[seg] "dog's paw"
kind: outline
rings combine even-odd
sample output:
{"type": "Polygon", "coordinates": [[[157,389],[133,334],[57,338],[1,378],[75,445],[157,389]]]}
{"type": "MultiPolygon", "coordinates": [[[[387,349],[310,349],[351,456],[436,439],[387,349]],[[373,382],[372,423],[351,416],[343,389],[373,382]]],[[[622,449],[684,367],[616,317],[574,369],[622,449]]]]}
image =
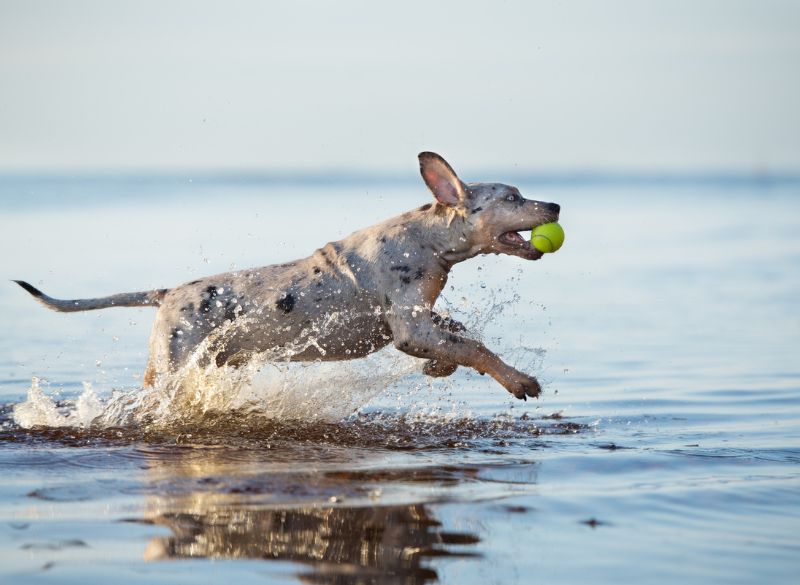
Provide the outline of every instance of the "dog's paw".
{"type": "Polygon", "coordinates": [[[536,378],[522,374],[520,374],[519,378],[505,387],[517,398],[523,400],[527,400],[527,397],[537,398],[541,393],[542,390],[540,385],[536,378]]]}
{"type": "Polygon", "coordinates": [[[447,377],[454,373],[458,369],[458,364],[432,359],[425,362],[423,369],[423,373],[428,376],[433,377],[447,377]]]}

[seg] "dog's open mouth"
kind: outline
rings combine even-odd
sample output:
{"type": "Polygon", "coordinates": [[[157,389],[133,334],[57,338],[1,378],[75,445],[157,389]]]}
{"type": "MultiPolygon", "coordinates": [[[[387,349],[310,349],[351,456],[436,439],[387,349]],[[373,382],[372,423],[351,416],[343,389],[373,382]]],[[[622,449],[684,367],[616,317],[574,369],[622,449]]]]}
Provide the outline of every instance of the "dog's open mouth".
{"type": "Polygon", "coordinates": [[[530,242],[530,235],[526,237],[516,231],[510,231],[502,234],[498,237],[500,242],[506,245],[523,248],[521,249],[533,248],[530,242]]]}
{"type": "Polygon", "coordinates": [[[535,260],[541,258],[542,252],[533,247],[530,241],[530,230],[527,230],[527,237],[516,231],[511,231],[503,233],[497,238],[498,242],[508,249],[502,251],[509,254],[516,255],[528,259],[535,260]]]}

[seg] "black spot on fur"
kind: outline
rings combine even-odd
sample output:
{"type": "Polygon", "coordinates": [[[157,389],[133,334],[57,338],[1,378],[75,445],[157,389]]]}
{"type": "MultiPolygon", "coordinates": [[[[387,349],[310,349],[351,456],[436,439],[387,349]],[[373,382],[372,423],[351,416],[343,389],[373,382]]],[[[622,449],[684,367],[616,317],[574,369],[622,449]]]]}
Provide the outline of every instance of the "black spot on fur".
{"type": "Polygon", "coordinates": [[[418,267],[415,273],[414,278],[415,280],[419,280],[423,278],[424,276],[424,271],[422,267],[418,267]]]}
{"type": "Polygon", "coordinates": [[[482,210],[483,208],[479,206],[480,207],[473,208],[471,211],[471,213],[476,213],[482,210]]]}
{"type": "Polygon", "coordinates": [[[400,271],[404,273],[406,273],[410,272],[410,268],[409,267],[405,265],[400,265],[402,266],[393,266],[389,269],[392,271],[400,271]]]}
{"type": "Polygon", "coordinates": [[[175,339],[180,337],[182,333],[182,329],[176,327],[171,330],[171,338],[175,339]]]}
{"type": "Polygon", "coordinates": [[[461,337],[451,334],[450,333],[447,337],[448,340],[453,343],[460,344],[464,343],[463,337],[462,339],[461,337]]]}
{"type": "Polygon", "coordinates": [[[452,333],[457,333],[466,331],[466,327],[461,323],[449,317],[443,317],[437,313],[432,313],[432,322],[439,327],[443,328],[452,333]]]}
{"type": "Polygon", "coordinates": [[[295,297],[288,293],[276,302],[276,307],[281,310],[287,314],[291,312],[294,308],[295,304],[295,297]]]}
{"type": "Polygon", "coordinates": [[[13,281],[16,283],[29,293],[35,297],[39,298],[44,296],[42,292],[34,287],[28,283],[24,281],[18,280],[13,281]]]}
{"type": "Polygon", "coordinates": [[[387,240],[386,236],[381,236],[379,239],[380,242],[382,243],[386,243],[387,241],[387,240]]]}
{"type": "Polygon", "coordinates": [[[232,322],[238,317],[240,311],[237,311],[237,302],[230,301],[225,307],[224,319],[228,320],[232,322]]]}
{"type": "Polygon", "coordinates": [[[218,296],[218,288],[215,284],[207,287],[205,291],[204,296],[199,306],[200,313],[206,314],[210,312],[212,307],[211,301],[218,296]]]}
{"type": "Polygon", "coordinates": [[[433,204],[431,203],[427,203],[419,208],[419,211],[426,211],[431,208],[433,204]]]}
{"type": "Polygon", "coordinates": [[[403,276],[399,279],[405,284],[410,284],[411,280],[411,278],[406,276],[403,276]]]}
{"type": "Polygon", "coordinates": [[[315,274],[319,274],[321,273],[321,269],[319,267],[315,266],[313,268],[313,273],[315,274]]]}
{"type": "Polygon", "coordinates": [[[202,281],[200,280],[194,280],[196,281],[189,282],[188,285],[195,285],[200,283],[202,281]]]}

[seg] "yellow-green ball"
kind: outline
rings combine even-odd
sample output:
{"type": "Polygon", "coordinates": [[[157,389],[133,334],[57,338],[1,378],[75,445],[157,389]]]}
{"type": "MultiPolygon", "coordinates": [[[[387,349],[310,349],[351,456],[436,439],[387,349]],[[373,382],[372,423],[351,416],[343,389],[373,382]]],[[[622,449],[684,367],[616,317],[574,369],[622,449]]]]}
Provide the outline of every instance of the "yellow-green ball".
{"type": "Polygon", "coordinates": [[[563,244],[565,235],[561,226],[554,222],[537,226],[532,230],[531,239],[531,244],[538,250],[544,253],[551,253],[557,251],[563,244]]]}

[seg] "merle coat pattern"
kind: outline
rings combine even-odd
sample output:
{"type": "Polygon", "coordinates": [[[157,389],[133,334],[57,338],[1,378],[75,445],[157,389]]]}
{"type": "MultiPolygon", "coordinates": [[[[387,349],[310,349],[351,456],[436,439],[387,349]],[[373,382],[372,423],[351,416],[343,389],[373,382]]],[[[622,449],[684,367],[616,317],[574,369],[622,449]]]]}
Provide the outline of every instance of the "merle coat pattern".
{"type": "Polygon", "coordinates": [[[353,359],[363,357],[392,343],[398,350],[427,360],[424,370],[430,376],[447,376],[461,365],[492,376],[518,399],[538,396],[541,389],[536,379],[509,366],[477,340],[467,337],[462,324],[440,316],[432,310],[453,265],[481,254],[509,254],[536,261],[543,256],[516,232],[559,219],[559,205],[524,199],[517,188],[499,183],[463,183],[445,160],[433,152],[419,154],[420,172],[435,201],[357,232],[337,242],[328,243],[308,257],[292,262],[210,276],[168,289],[115,295],[97,299],[62,300],[51,298],[24,281],[15,281],[50,309],[61,311],[81,311],[117,306],[158,306],[149,344],[150,356],[144,377],[145,385],[153,385],[159,377],[181,368],[203,342],[209,344],[217,366],[242,364],[254,353],[268,352],[278,359],[298,361],[353,359]]]}

